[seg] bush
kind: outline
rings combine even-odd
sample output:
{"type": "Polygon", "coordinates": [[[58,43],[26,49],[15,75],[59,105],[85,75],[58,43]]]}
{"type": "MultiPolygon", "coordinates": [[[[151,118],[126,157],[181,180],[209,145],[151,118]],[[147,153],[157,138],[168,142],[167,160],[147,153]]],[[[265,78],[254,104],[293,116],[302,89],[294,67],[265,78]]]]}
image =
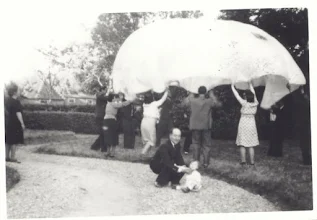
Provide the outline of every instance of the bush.
{"type": "Polygon", "coordinates": [[[10,167],[6,166],[6,190],[7,192],[14,187],[14,185],[18,183],[20,180],[20,176],[18,172],[14,169],[10,167]]]}
{"type": "Polygon", "coordinates": [[[60,112],[38,111],[24,111],[24,117],[25,123],[27,128],[31,129],[44,130],[65,130],[72,131],[76,133],[96,134],[98,133],[98,129],[95,123],[95,115],[91,113],[73,112],[60,112]]]}
{"type": "MultiPolygon", "coordinates": [[[[25,105],[23,109],[27,110],[24,112],[27,127],[34,129],[59,130],[67,130],[80,133],[97,133],[97,128],[95,124],[95,118],[94,114],[95,107],[87,105],[88,106],[65,105],[61,106],[51,105],[25,105]]],[[[235,139],[237,134],[237,130],[240,117],[240,105],[232,93],[230,86],[220,86],[214,89],[214,92],[216,96],[222,104],[222,107],[213,110],[213,118],[212,137],[215,139],[235,139]]],[[[190,113],[188,108],[179,106],[175,103],[180,103],[187,95],[187,91],[179,87],[171,87],[172,97],[171,97],[173,105],[172,110],[173,123],[183,131],[188,131],[190,113]],[[184,117],[185,113],[188,117],[184,117]]],[[[270,138],[269,116],[269,112],[258,107],[256,118],[259,139],[263,140],[270,138]]],[[[287,136],[289,138],[294,138],[298,137],[298,122],[296,124],[294,119],[290,119],[288,127],[287,136]]],[[[256,92],[259,102],[261,101],[263,93],[263,88],[256,88],[256,92]]],[[[120,123],[120,114],[118,114],[118,120],[120,123]]],[[[291,116],[295,118],[296,113],[291,116]]],[[[291,95],[288,100],[291,101],[291,95]]]]}
{"type": "Polygon", "coordinates": [[[95,111],[95,106],[89,105],[61,105],[43,104],[24,104],[23,107],[25,111],[53,111],[72,112],[79,112],[94,113],[95,111]]]}

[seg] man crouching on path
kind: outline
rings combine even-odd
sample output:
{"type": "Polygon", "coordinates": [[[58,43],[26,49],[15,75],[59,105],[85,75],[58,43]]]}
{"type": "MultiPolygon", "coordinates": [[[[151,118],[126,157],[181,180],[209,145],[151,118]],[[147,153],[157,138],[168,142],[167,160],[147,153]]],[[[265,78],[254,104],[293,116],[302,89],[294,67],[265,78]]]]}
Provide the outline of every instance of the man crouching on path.
{"type": "Polygon", "coordinates": [[[171,180],[172,187],[174,190],[185,173],[190,172],[190,170],[185,165],[183,158],[181,154],[181,145],[180,147],[181,132],[178,128],[174,128],[170,130],[169,139],[166,143],[162,144],[155,154],[150,163],[150,167],[152,171],[158,175],[155,184],[156,187],[162,187],[167,185],[171,180]]]}

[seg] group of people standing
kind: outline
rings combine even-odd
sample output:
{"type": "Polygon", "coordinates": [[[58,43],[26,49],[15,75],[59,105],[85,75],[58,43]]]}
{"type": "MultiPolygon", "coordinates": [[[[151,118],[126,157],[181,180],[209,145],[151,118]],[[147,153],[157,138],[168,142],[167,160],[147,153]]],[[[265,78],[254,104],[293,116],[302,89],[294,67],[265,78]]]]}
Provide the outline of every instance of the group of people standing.
{"type": "Polygon", "coordinates": [[[119,143],[118,135],[120,131],[120,127],[123,134],[124,149],[134,149],[136,131],[141,131],[142,140],[144,145],[143,152],[142,150],[144,156],[152,146],[159,146],[163,137],[168,133],[168,130],[172,128],[173,122],[170,112],[172,104],[171,99],[167,91],[160,100],[156,100],[156,97],[152,94],[148,94],[143,96],[139,99],[132,101],[126,101],[123,93],[115,94],[109,93],[106,91],[106,87],[100,87],[100,91],[96,94],[96,124],[99,130],[99,135],[95,142],[91,146],[91,150],[101,150],[102,152],[106,152],[106,156],[114,157],[115,146],[119,143]]]}
{"type": "MultiPolygon", "coordinates": [[[[188,106],[191,112],[189,124],[190,132],[192,139],[192,146],[194,151],[191,165],[195,161],[199,166],[201,150],[203,157],[203,168],[209,167],[210,158],[212,117],[212,109],[216,107],[221,107],[221,105],[211,90],[208,94],[206,87],[202,86],[198,90],[198,94],[191,94],[182,101],[181,105],[188,106]]],[[[156,187],[161,187],[167,185],[170,181],[173,188],[177,188],[180,180],[186,174],[185,192],[201,188],[200,177],[194,168],[187,168],[184,164],[179,143],[181,135],[181,131],[174,127],[170,132],[169,140],[159,148],[150,163],[150,167],[154,173],[158,174],[155,184],[156,187]],[[191,184],[186,184],[190,176],[191,184]],[[194,176],[191,173],[196,172],[194,176]]],[[[255,153],[254,148],[259,145],[259,141],[255,117],[259,103],[254,89],[251,83],[249,83],[249,89],[244,91],[241,97],[234,85],[231,85],[232,91],[237,100],[241,105],[241,114],[238,127],[236,142],[240,152],[240,162],[241,166],[249,165],[254,168],[255,162],[255,153]],[[249,156],[247,161],[247,152],[249,156]]],[[[272,132],[268,152],[268,156],[281,157],[286,130],[283,123],[286,117],[282,110],[284,108],[283,100],[273,105],[270,111],[272,120],[272,132]]],[[[298,113],[301,117],[300,128],[300,144],[302,152],[303,162],[306,165],[311,165],[311,149],[309,99],[301,87],[302,97],[297,97],[304,102],[299,108],[302,111],[298,113]]],[[[188,153],[188,147],[184,150],[188,153]]],[[[185,140],[185,144],[190,141],[185,140]]],[[[164,95],[161,101],[165,99],[164,95]]]]}
{"type": "Polygon", "coordinates": [[[133,149],[135,142],[135,132],[140,120],[142,116],[141,110],[138,105],[134,105],[131,101],[126,101],[123,93],[115,94],[107,93],[106,87],[100,87],[100,91],[96,94],[96,108],[95,112],[96,116],[96,124],[99,130],[99,135],[95,142],[92,144],[91,149],[94,150],[100,150],[106,153],[106,156],[114,157],[115,150],[115,146],[119,145],[119,131],[121,127],[124,134],[124,148],[129,149],[133,149]]]}
{"type": "MultiPolygon", "coordinates": [[[[190,94],[180,103],[172,103],[171,93],[168,86],[160,99],[153,96],[146,96],[140,101],[126,101],[123,94],[108,94],[105,87],[101,87],[97,94],[96,107],[96,121],[99,131],[98,139],[92,144],[91,149],[100,150],[107,156],[115,157],[115,148],[119,143],[119,125],[121,124],[124,136],[124,148],[133,149],[135,142],[135,130],[140,127],[143,144],[142,154],[146,155],[150,148],[155,146],[159,147],[154,157],[151,158],[150,166],[153,172],[159,174],[155,184],[158,187],[166,185],[170,180],[175,185],[185,173],[188,177],[194,171],[185,166],[182,158],[180,145],[181,133],[180,129],[174,127],[171,112],[173,104],[187,107],[190,113],[189,120],[189,130],[185,135],[185,145],[183,149],[186,155],[189,151],[189,146],[193,147],[193,156],[192,161],[197,163],[191,167],[198,167],[202,155],[202,164],[204,168],[208,167],[210,162],[212,116],[212,109],[222,106],[212,91],[207,91],[206,87],[200,86],[196,94],[190,94]],[[169,140],[161,145],[161,139],[168,132],[169,140]]],[[[240,164],[243,166],[247,164],[254,166],[255,162],[254,155],[254,149],[259,143],[255,115],[259,104],[254,88],[250,82],[249,90],[245,90],[241,97],[233,84],[231,87],[234,95],[241,105],[241,114],[237,133],[236,144],[239,148],[240,154],[240,164]],[[245,157],[248,152],[249,158],[245,157]]],[[[5,99],[5,127],[6,161],[20,163],[15,156],[17,144],[23,143],[23,131],[25,127],[22,112],[22,106],[19,100],[19,90],[17,85],[13,83],[7,86],[7,95],[5,99]]],[[[273,105],[270,111],[271,129],[271,138],[267,156],[281,157],[283,153],[283,141],[285,137],[285,122],[288,120],[284,111],[290,106],[285,106],[284,99],[273,105]]],[[[300,118],[299,131],[303,163],[310,166],[312,162],[311,155],[310,111],[309,97],[302,87],[299,91],[300,97],[295,98],[302,102],[297,105],[297,113],[300,118]]],[[[196,173],[191,182],[196,182],[189,189],[198,189],[197,180],[201,177],[196,173]]]]}
{"type": "MultiPolygon", "coordinates": [[[[173,128],[173,121],[171,113],[172,105],[170,88],[168,86],[162,96],[158,100],[152,95],[145,96],[142,100],[137,103],[133,103],[125,100],[123,94],[107,94],[103,87],[97,95],[96,120],[100,134],[96,141],[91,148],[96,150],[101,149],[108,156],[113,157],[115,146],[118,145],[118,125],[122,125],[124,137],[124,147],[130,149],[134,149],[135,135],[135,129],[140,126],[141,133],[143,144],[142,155],[146,155],[150,148],[156,146],[160,146],[162,137],[173,128]],[[138,106],[138,110],[135,112],[136,106],[138,106]]],[[[203,167],[208,167],[210,160],[212,118],[212,109],[221,107],[221,104],[211,90],[208,92],[205,86],[200,86],[196,94],[191,93],[180,103],[174,103],[174,104],[187,107],[190,113],[189,120],[189,130],[185,134],[185,140],[184,153],[188,154],[190,145],[193,149],[193,160],[200,161],[201,154],[203,157],[203,167]]],[[[240,165],[255,165],[254,148],[259,145],[259,141],[255,117],[259,103],[254,89],[251,83],[249,83],[249,89],[244,91],[241,97],[233,84],[231,86],[233,94],[241,105],[241,114],[237,133],[236,144],[239,148],[240,154],[240,165]]],[[[282,130],[282,133],[287,129],[282,127],[286,116],[283,112],[283,102],[279,101],[270,109],[271,117],[272,131],[268,155],[277,157],[282,156],[282,148],[284,137],[278,130],[282,130]]],[[[311,164],[311,158],[310,149],[303,149],[310,144],[306,141],[302,145],[303,158],[305,164],[311,164]]],[[[309,133],[311,130],[305,129],[307,126],[302,128],[309,133]]],[[[306,140],[310,138],[303,138],[306,140]]]]}

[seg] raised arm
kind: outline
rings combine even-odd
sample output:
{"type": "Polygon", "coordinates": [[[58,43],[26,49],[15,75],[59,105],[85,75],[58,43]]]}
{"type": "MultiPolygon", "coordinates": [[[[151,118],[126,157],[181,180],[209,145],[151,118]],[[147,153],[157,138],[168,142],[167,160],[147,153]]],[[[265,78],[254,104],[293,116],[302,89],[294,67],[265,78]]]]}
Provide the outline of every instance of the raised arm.
{"type": "Polygon", "coordinates": [[[231,87],[234,95],[241,105],[242,104],[246,102],[246,100],[242,99],[235,88],[233,84],[232,83],[231,87]]]}
{"type": "Polygon", "coordinates": [[[164,103],[168,96],[168,90],[166,90],[164,94],[160,100],[156,101],[157,106],[160,106],[164,103]]]}
{"type": "Polygon", "coordinates": [[[216,107],[221,107],[222,106],[221,102],[219,102],[218,98],[215,96],[213,91],[211,89],[209,92],[209,97],[211,98],[213,106],[216,107]]]}
{"type": "Polygon", "coordinates": [[[103,101],[107,101],[108,97],[107,95],[109,95],[105,92],[98,92],[96,96],[97,98],[98,99],[103,101]]]}
{"type": "Polygon", "coordinates": [[[189,106],[190,102],[190,99],[194,98],[194,94],[193,93],[189,93],[189,95],[185,98],[183,100],[180,104],[180,105],[186,107],[184,106],[189,106]]]}
{"type": "Polygon", "coordinates": [[[118,103],[112,102],[112,106],[115,108],[121,108],[129,105],[130,103],[131,105],[131,101],[123,101],[125,102],[118,103]]]}
{"type": "Polygon", "coordinates": [[[257,104],[258,104],[258,102],[256,94],[253,86],[251,82],[249,83],[250,89],[250,90],[254,95],[254,103],[257,104]]]}

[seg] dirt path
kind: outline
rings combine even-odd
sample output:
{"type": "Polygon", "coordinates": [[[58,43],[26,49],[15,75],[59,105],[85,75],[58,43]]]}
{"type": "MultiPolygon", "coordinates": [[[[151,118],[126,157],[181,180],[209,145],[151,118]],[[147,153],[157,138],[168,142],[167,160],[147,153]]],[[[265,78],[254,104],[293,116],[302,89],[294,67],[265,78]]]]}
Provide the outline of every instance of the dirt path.
{"type": "Polygon", "coordinates": [[[158,189],[153,186],[155,176],[146,165],[106,160],[49,155],[37,154],[32,153],[32,147],[28,146],[18,150],[18,157],[23,164],[7,164],[17,169],[21,176],[21,180],[7,195],[8,218],[67,217],[75,217],[121,215],[154,214],[177,214],[223,212],[235,212],[278,211],[273,205],[258,195],[254,195],[244,190],[221,181],[214,180],[207,177],[203,177],[204,186],[201,192],[186,194],[168,188],[158,189]]]}
{"type": "MultiPolygon", "coordinates": [[[[26,151],[18,155],[23,164],[11,164],[9,165],[17,169],[21,176],[21,181],[7,194],[8,210],[8,218],[15,218],[59,217],[94,216],[121,215],[136,214],[137,208],[137,203],[135,199],[135,189],[124,179],[112,172],[107,172],[107,170],[99,169],[98,164],[106,162],[101,160],[94,160],[92,164],[92,159],[32,154],[26,151]]],[[[111,170],[111,163],[107,163],[107,167],[111,170]]],[[[112,165],[114,170],[116,166],[112,165]]]]}

